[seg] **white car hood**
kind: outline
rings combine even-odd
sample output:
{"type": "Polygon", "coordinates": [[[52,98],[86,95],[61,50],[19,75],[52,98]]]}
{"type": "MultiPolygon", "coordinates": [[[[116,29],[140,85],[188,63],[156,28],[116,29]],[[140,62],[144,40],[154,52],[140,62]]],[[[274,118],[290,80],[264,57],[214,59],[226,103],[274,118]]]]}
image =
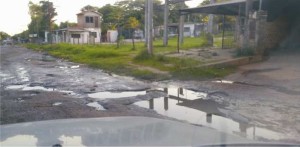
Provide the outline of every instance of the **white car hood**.
{"type": "Polygon", "coordinates": [[[252,141],[236,136],[225,134],[209,128],[197,126],[179,122],[154,118],[140,117],[105,117],[103,118],[93,118],[71,119],[55,120],[34,122],[5,125],[1,125],[1,146],[52,146],[56,144],[59,144],[63,146],[82,146],[123,145],[130,146],[135,145],[139,146],[148,145],[154,145],[165,146],[163,145],[197,146],[207,144],[230,143],[251,143],[252,141]]]}

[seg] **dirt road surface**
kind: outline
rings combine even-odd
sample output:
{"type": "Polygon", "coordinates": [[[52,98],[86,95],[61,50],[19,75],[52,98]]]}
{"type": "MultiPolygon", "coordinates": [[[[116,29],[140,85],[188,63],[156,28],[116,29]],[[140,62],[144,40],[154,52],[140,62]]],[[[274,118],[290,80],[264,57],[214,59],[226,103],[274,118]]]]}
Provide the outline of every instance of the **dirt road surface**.
{"type": "Polygon", "coordinates": [[[42,52],[35,52],[21,47],[1,46],[0,50],[1,56],[0,76],[1,80],[1,124],[68,118],[102,117],[121,116],[144,116],[178,120],[211,128],[252,139],[264,141],[272,141],[292,143],[299,143],[300,131],[300,54],[294,51],[274,53],[268,61],[241,67],[238,72],[222,79],[216,79],[208,81],[174,81],[150,82],[140,81],[133,78],[108,74],[101,70],[90,68],[84,65],[74,63],[52,57],[42,52]]]}

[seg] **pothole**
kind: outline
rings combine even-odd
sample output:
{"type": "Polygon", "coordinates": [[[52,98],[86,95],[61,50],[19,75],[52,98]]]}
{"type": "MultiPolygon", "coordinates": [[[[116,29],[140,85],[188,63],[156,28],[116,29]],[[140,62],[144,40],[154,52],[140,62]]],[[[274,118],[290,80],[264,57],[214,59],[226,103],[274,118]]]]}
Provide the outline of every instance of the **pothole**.
{"type": "Polygon", "coordinates": [[[210,97],[210,95],[206,93],[198,92],[182,88],[159,88],[158,90],[164,91],[167,95],[166,97],[154,98],[154,99],[139,101],[132,104],[140,107],[152,110],[161,115],[179,120],[185,121],[193,124],[212,128],[222,132],[249,138],[250,139],[256,138],[277,139],[283,136],[282,134],[271,130],[253,125],[250,120],[243,116],[231,110],[228,110],[224,104],[210,97]]]}
{"type": "Polygon", "coordinates": [[[62,104],[62,102],[56,102],[51,105],[53,106],[58,106],[62,104]]]}
{"type": "MultiPolygon", "coordinates": [[[[46,92],[54,91],[64,93],[64,95],[76,95],[78,96],[75,92],[71,91],[64,90],[60,90],[54,87],[50,87],[38,86],[31,86],[31,84],[30,84],[28,85],[10,85],[5,87],[6,90],[14,90],[29,91],[48,91],[46,92]]],[[[39,85],[37,82],[36,84],[32,84],[33,85],[39,85]]]]}
{"type": "Polygon", "coordinates": [[[87,106],[95,108],[95,109],[100,111],[101,110],[106,110],[104,107],[97,102],[90,102],[92,103],[88,103],[87,106]]]}
{"type": "Polygon", "coordinates": [[[88,93],[88,97],[98,99],[108,99],[119,98],[132,97],[140,95],[144,95],[148,92],[144,91],[126,91],[124,92],[100,92],[89,94],[88,93]]]}

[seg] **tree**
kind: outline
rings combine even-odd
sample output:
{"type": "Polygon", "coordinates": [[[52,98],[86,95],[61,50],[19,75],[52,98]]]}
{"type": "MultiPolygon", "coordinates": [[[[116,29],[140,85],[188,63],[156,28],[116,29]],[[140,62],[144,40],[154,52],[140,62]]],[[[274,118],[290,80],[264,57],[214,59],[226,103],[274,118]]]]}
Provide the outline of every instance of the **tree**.
{"type": "Polygon", "coordinates": [[[0,42],[1,40],[5,40],[5,39],[10,37],[10,35],[5,32],[1,31],[0,32],[0,42]]]}
{"type": "Polygon", "coordinates": [[[73,27],[77,26],[77,23],[75,23],[66,21],[64,22],[60,22],[60,23],[58,27],[60,29],[71,27],[73,27]]]}
{"type": "Polygon", "coordinates": [[[29,25],[28,24],[28,29],[30,34],[38,34],[39,37],[44,38],[44,32],[47,31],[51,33],[53,27],[55,26],[54,21],[54,17],[57,15],[56,10],[54,7],[53,3],[48,1],[40,1],[39,4],[35,4],[30,1],[29,4],[29,12],[31,19],[31,21],[29,25]]]}
{"type": "Polygon", "coordinates": [[[115,6],[113,6],[109,4],[106,5],[98,9],[98,12],[102,14],[102,29],[105,33],[108,29],[115,30],[117,30],[118,26],[121,26],[122,22],[124,18],[124,10],[122,8],[115,6]]]}
{"type": "Polygon", "coordinates": [[[23,31],[21,33],[17,34],[16,34],[12,37],[16,39],[19,38],[24,39],[28,39],[29,35],[29,31],[27,30],[23,31]]]}
{"type": "MultiPolygon", "coordinates": [[[[236,20],[234,16],[225,16],[225,20],[226,24],[225,23],[224,27],[229,27],[234,24],[236,20]]],[[[214,15],[214,24],[216,24],[220,26],[221,27],[223,27],[223,19],[224,19],[223,15],[214,15]]],[[[202,22],[207,24],[209,19],[207,14],[200,14],[202,22]]],[[[210,4],[210,0],[205,0],[198,6],[203,6],[208,5],[210,4]]],[[[216,3],[224,2],[229,1],[231,0],[216,0],[216,3]]]]}
{"type": "Polygon", "coordinates": [[[178,23],[178,20],[180,16],[179,17],[179,12],[178,10],[186,8],[188,8],[188,6],[184,3],[177,3],[175,4],[170,4],[170,8],[169,6],[170,10],[169,21],[172,23],[178,23]]]}
{"type": "MultiPolygon", "coordinates": [[[[127,21],[129,18],[130,17],[135,17],[140,22],[144,22],[145,4],[145,0],[122,0],[124,1],[120,1],[115,4],[118,7],[124,10],[125,14],[124,17],[127,21]]],[[[163,13],[164,8],[161,1],[159,0],[153,0],[153,13],[154,11],[153,18],[153,24],[154,26],[158,26],[163,24],[163,13]]]]}
{"type": "Polygon", "coordinates": [[[131,49],[135,50],[135,46],[134,37],[135,39],[134,34],[136,33],[134,33],[139,26],[140,26],[140,22],[134,17],[130,17],[127,22],[126,24],[126,28],[127,28],[131,29],[131,33],[133,48],[131,49]]]}

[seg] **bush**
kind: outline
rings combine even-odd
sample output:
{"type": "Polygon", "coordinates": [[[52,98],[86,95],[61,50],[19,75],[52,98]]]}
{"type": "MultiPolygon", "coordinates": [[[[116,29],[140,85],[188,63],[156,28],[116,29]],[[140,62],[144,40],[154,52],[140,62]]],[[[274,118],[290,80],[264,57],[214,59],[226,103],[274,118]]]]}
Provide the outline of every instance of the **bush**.
{"type": "Polygon", "coordinates": [[[251,56],[255,55],[254,49],[252,48],[239,48],[241,49],[237,49],[236,52],[235,56],[237,57],[246,56],[251,56]]]}
{"type": "Polygon", "coordinates": [[[138,53],[138,55],[133,59],[135,60],[142,61],[143,60],[147,60],[152,58],[152,55],[149,55],[147,50],[142,50],[142,51],[138,53]]]}
{"type": "Polygon", "coordinates": [[[201,45],[206,47],[213,46],[213,38],[212,34],[208,33],[204,33],[200,36],[203,38],[204,38],[204,43],[201,45]]]}

